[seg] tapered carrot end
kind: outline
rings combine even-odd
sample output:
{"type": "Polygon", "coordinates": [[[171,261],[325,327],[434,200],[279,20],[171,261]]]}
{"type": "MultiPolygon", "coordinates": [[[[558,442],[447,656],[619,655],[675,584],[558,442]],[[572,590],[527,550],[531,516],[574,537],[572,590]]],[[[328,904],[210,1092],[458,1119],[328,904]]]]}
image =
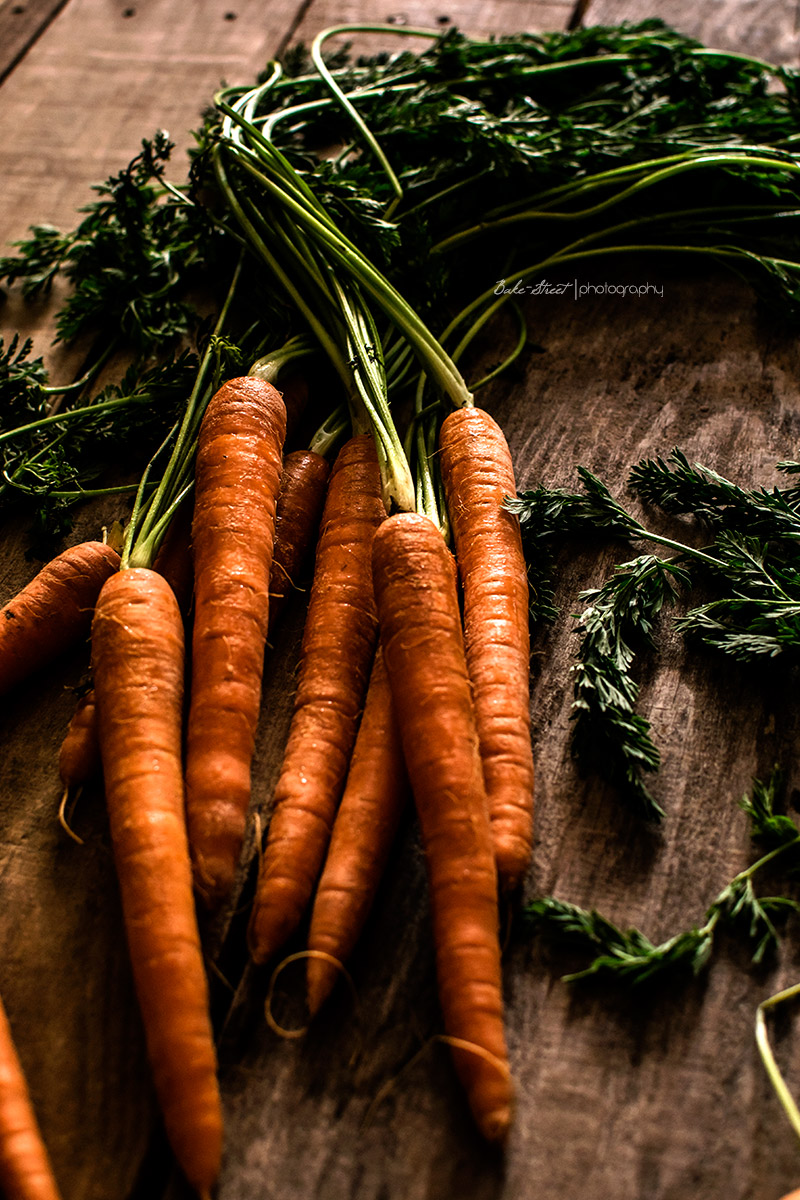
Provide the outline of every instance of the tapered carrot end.
{"type": "Polygon", "coordinates": [[[512,1110],[510,1105],[504,1105],[487,1114],[483,1114],[480,1119],[479,1124],[482,1134],[490,1143],[500,1146],[505,1145],[512,1123],[512,1110]]]}
{"type": "Polygon", "coordinates": [[[219,908],[232,891],[235,879],[235,866],[228,857],[213,858],[205,855],[202,859],[198,857],[193,864],[193,879],[195,892],[206,909],[213,912],[219,908]]]}
{"type": "Polygon", "coordinates": [[[268,899],[259,901],[258,896],[253,910],[248,930],[248,944],[253,961],[258,965],[262,965],[269,961],[283,946],[296,929],[302,917],[302,911],[289,913],[281,906],[279,897],[278,902],[272,902],[268,899]]]}
{"type": "Polygon", "coordinates": [[[306,1003],[309,1014],[312,1018],[317,1014],[330,995],[336,982],[337,972],[336,968],[329,962],[319,958],[314,957],[309,959],[306,978],[306,1003]]]}

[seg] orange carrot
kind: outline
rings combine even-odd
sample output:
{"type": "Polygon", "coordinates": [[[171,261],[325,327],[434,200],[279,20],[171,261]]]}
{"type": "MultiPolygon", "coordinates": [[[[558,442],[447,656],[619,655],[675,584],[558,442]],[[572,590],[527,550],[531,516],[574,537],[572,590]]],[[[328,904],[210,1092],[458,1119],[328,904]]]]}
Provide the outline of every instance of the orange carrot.
{"type": "Polygon", "coordinates": [[[300,572],[316,537],[323,508],[330,467],[325,457],[309,450],[299,450],[285,456],[276,512],[274,550],[270,580],[269,629],[273,628],[292,590],[296,587],[300,572]]]}
{"type": "Polygon", "coordinates": [[[47,664],[89,633],[94,603],[104,583],[119,567],[119,556],[108,546],[98,542],[87,542],[72,547],[48,563],[23,590],[0,611],[0,694],[6,693],[23,680],[47,664]]]}
{"type": "Polygon", "coordinates": [[[302,647],[298,686],[289,736],[274,800],[274,810],[261,863],[249,934],[251,954],[258,963],[267,960],[299,926],[321,867],[344,782],[362,708],[377,635],[377,621],[371,592],[370,561],[372,534],[386,514],[381,497],[379,470],[374,446],[368,434],[352,438],[341,450],[333,467],[325,505],[302,647]]]}
{"type": "Polygon", "coordinates": [[[32,1106],[28,1089],[14,1044],[5,1009],[0,1001],[0,1192],[10,1200],[60,1200],[60,1194],[32,1106]]]}
{"type": "Polygon", "coordinates": [[[181,755],[183,673],[183,624],[174,594],[160,575],[143,567],[123,570],[107,582],[98,600],[92,631],[93,663],[106,794],[113,847],[131,961],[153,1075],[167,1133],[181,1168],[196,1190],[207,1194],[217,1176],[221,1159],[222,1121],[205,973],[197,925],[185,821],[181,755]]]}
{"type": "Polygon", "coordinates": [[[527,576],[517,519],[503,508],[503,497],[517,494],[510,454],[503,432],[488,414],[473,407],[453,411],[443,422],[440,440],[440,464],[464,592],[464,623],[467,658],[474,699],[500,882],[508,890],[520,884],[531,859],[534,771],[530,731],[528,596],[527,576]]]}
{"type": "MultiPolygon", "coordinates": [[[[94,690],[90,689],[79,700],[61,746],[59,757],[59,775],[66,789],[75,788],[88,782],[99,774],[101,766],[94,690]]],[[[182,613],[185,618],[190,609],[193,589],[193,564],[190,538],[191,514],[188,506],[182,506],[173,520],[155,560],[154,569],[166,579],[175,595],[182,613]]]]}
{"type": "Polygon", "coordinates": [[[387,519],[375,535],[373,550],[374,592],[379,616],[382,642],[406,763],[419,818],[428,872],[440,1001],[455,1063],[478,1126],[488,1141],[503,1143],[510,1126],[513,1096],[504,1040],[496,873],[484,780],[466,663],[458,600],[450,556],[439,531],[424,515],[400,514],[387,519]]]}
{"type": "Polygon", "coordinates": [[[100,749],[97,725],[96,700],[94,689],[90,689],[79,701],[61,746],[59,756],[59,776],[66,789],[76,787],[88,782],[99,774],[101,766],[100,749]]]}
{"type": "Polygon", "coordinates": [[[342,963],[349,958],[365,922],[388,858],[408,791],[408,783],[382,650],[379,644],[374,661],[364,709],[339,810],[335,819],[329,849],[314,901],[307,947],[313,953],[307,964],[307,1002],[310,1013],[316,1013],[333,988],[338,968],[328,959],[314,956],[318,951],[342,963]]]}
{"type": "Polygon", "coordinates": [[[195,567],[195,613],[192,650],[192,686],[187,738],[187,813],[196,889],[208,905],[220,903],[232,887],[242,845],[250,796],[250,771],[260,705],[264,652],[268,625],[269,585],[286,410],[279,393],[267,382],[247,377],[228,381],[210,401],[201,426],[197,457],[193,532],[195,567]]]}

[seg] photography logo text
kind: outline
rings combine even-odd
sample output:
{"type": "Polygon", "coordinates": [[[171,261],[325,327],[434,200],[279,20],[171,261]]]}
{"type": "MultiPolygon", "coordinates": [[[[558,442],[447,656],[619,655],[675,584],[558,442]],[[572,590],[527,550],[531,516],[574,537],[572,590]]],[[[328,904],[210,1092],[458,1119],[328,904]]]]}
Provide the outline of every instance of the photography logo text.
{"type": "Polygon", "coordinates": [[[664,287],[650,282],[632,283],[594,283],[582,282],[577,279],[553,283],[544,279],[533,283],[525,284],[518,280],[509,285],[505,279],[499,280],[494,289],[495,296],[508,295],[557,296],[570,295],[576,300],[583,297],[600,296],[613,296],[634,297],[657,296],[663,299],[664,287]]]}

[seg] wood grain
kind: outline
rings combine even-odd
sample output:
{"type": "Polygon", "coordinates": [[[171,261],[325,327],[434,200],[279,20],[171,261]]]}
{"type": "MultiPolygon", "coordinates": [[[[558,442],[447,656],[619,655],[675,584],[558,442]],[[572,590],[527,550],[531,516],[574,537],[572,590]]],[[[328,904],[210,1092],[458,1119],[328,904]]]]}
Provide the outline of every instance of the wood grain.
{"type": "Polygon", "coordinates": [[[64,6],[67,0],[3,0],[0,4],[0,85],[46,29],[50,23],[64,6]]]}
{"type": "Polygon", "coordinates": [[[611,24],[657,17],[684,33],[696,38],[708,46],[745,53],[775,63],[797,65],[800,60],[800,28],[797,5],[776,0],[713,0],[700,4],[690,0],[670,0],[666,3],[657,3],[651,0],[590,0],[583,15],[583,25],[611,24]]]}
{"type": "MultiPolygon", "coordinates": [[[[304,12],[302,20],[292,34],[292,42],[309,42],[319,31],[335,24],[354,23],[366,20],[394,25],[399,34],[390,42],[381,34],[360,34],[349,38],[355,50],[364,53],[376,53],[382,50],[409,49],[419,54],[426,43],[415,38],[402,39],[402,29],[408,27],[445,31],[453,26],[474,37],[487,36],[492,34],[565,28],[574,8],[571,0],[535,0],[534,4],[516,0],[459,0],[455,3],[430,4],[430,0],[402,0],[394,4],[387,0],[366,10],[362,0],[314,0],[304,12]]],[[[332,47],[343,42],[341,37],[337,43],[331,42],[332,47]]]]}

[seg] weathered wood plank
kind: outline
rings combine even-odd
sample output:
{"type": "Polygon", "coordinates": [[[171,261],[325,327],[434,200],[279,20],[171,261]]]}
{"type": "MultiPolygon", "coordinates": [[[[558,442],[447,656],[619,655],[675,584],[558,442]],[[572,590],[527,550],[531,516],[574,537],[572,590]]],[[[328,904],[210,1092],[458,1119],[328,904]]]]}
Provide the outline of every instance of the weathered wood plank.
{"type": "MultiPolygon", "coordinates": [[[[154,0],[148,4],[100,3],[95,0],[72,0],[2,85],[5,139],[2,147],[3,191],[0,206],[0,250],[25,235],[30,223],[48,223],[67,229],[75,227],[77,208],[93,199],[91,186],[119,170],[139,151],[142,139],[166,128],[177,145],[173,157],[177,179],[185,178],[185,154],[201,113],[221,81],[250,80],[277,48],[294,18],[300,0],[283,0],[266,10],[254,0],[234,5],[222,0],[205,0],[189,9],[170,0],[154,0]]],[[[34,335],[37,352],[46,352],[52,333],[45,307],[28,309],[14,292],[0,307],[0,336],[17,329],[34,335]]],[[[65,379],[77,365],[76,356],[60,354],[47,359],[65,379]]]]}
{"type": "Polygon", "coordinates": [[[664,4],[634,0],[590,0],[583,18],[583,24],[615,24],[625,21],[636,21],[651,17],[658,17],[682,32],[699,40],[711,47],[741,52],[776,63],[796,65],[800,62],[800,34],[795,7],[777,0],[714,0],[701,4],[688,0],[671,0],[664,4]]]}
{"type": "MultiPolygon", "coordinates": [[[[421,857],[410,819],[352,969],[361,1002],[354,1012],[345,988],[303,1043],[283,1042],[265,1027],[261,1010],[267,979],[252,973],[245,978],[221,1048],[229,1142],[219,1200],[461,1199],[560,1200],[579,1191],[604,1200],[671,1200],[691,1194],[706,1200],[774,1200],[797,1179],[796,1145],[764,1080],[752,1043],[752,1017],[757,1000],[793,978],[791,950],[772,968],[753,974],[742,951],[730,945],[705,981],[625,1003],[610,993],[571,993],[555,978],[564,965],[513,935],[506,961],[509,1039],[520,1101],[516,1127],[505,1161],[479,1145],[443,1046],[429,1042],[440,1029],[421,857]]],[[[8,705],[2,742],[0,979],[65,1193],[78,1199],[133,1194],[140,1200],[160,1195],[162,1162],[140,1170],[153,1116],[135,1008],[130,992],[101,804],[88,796],[74,818],[85,849],[60,838],[51,818],[59,797],[51,766],[72,701],[62,688],[79,677],[85,660],[78,655],[8,705]]],[[[796,343],[758,318],[750,293],[724,279],[690,280],[661,264],[641,263],[607,278],[632,282],[639,268],[664,287],[663,299],[538,300],[530,309],[532,337],[543,349],[482,399],[507,429],[522,484],[575,484],[575,464],[591,465],[621,494],[627,466],[643,454],[666,453],[674,443],[745,484],[774,481],[774,460],[794,455],[799,433],[796,343]]],[[[580,778],[569,756],[570,667],[576,645],[569,616],[579,605],[578,592],[609,573],[612,548],[564,555],[559,582],[560,619],[535,637],[533,712],[538,765],[538,843],[527,895],[549,892],[598,908],[659,938],[700,921],[707,903],[751,854],[735,802],[753,775],[792,753],[798,732],[792,680],[769,669],[757,675],[690,653],[663,623],[657,660],[643,662],[643,711],[652,717],[665,759],[655,791],[669,812],[661,835],[648,837],[632,817],[618,813],[612,790],[580,778]]],[[[208,18],[205,49],[197,49],[203,18],[161,0],[147,10],[149,37],[118,46],[135,20],[74,0],[11,79],[31,67],[58,92],[57,29],[70,13],[83,13],[61,49],[83,57],[64,87],[90,93],[99,61],[130,87],[131,56],[139,55],[141,116],[160,124],[161,100],[182,84],[187,113],[203,98],[192,89],[192,55],[211,76],[221,24],[208,18]],[[188,48],[156,95],[149,86],[169,65],[170,17],[188,48]],[[105,58],[83,52],[99,35],[105,58]],[[48,45],[49,69],[36,58],[48,45]]],[[[293,614],[269,658],[255,769],[255,801],[266,813],[289,714],[301,614],[293,614]]],[[[445,15],[473,33],[531,24],[531,8],[508,4],[407,10],[417,24],[445,15]]],[[[147,132],[121,100],[111,106],[112,133],[92,114],[107,166],[73,178],[76,189],[123,162],[116,138],[147,132]]],[[[301,964],[287,969],[274,1005],[279,1019],[301,1024],[301,964]]],[[[10,535],[3,542],[3,599],[33,570],[10,535]]],[[[364,8],[330,9],[314,4],[295,29],[304,38],[334,19],[364,16],[364,8]]],[[[800,1051],[781,1038],[781,1054],[793,1080],[800,1078],[800,1051]]],[[[24,222],[44,216],[30,190],[24,222]]],[[[45,137],[46,106],[27,129],[45,137]]],[[[18,88],[14,111],[24,120],[26,89],[18,88]]],[[[52,191],[53,211],[74,204],[52,191]]],[[[263,33],[253,6],[251,39],[263,33]]],[[[57,170],[61,148],[49,150],[57,170]]]]}
{"type": "Polygon", "coordinates": [[[4,0],[0,5],[0,85],[64,6],[67,0],[4,0]]]}
{"type": "MultiPolygon", "coordinates": [[[[573,0],[537,0],[533,3],[522,3],[518,0],[460,0],[456,3],[433,4],[428,0],[409,0],[396,4],[384,0],[384,4],[371,7],[366,17],[368,21],[395,25],[400,32],[404,26],[443,31],[454,25],[471,36],[478,37],[492,34],[564,28],[572,14],[573,0]]],[[[361,0],[313,0],[305,12],[302,21],[293,32],[293,41],[310,41],[319,31],[336,24],[364,21],[365,7],[361,0]]],[[[378,35],[361,34],[353,41],[359,50],[366,53],[395,48],[395,41],[388,43],[378,35]]],[[[419,52],[425,43],[410,39],[401,46],[419,52]]]]}

